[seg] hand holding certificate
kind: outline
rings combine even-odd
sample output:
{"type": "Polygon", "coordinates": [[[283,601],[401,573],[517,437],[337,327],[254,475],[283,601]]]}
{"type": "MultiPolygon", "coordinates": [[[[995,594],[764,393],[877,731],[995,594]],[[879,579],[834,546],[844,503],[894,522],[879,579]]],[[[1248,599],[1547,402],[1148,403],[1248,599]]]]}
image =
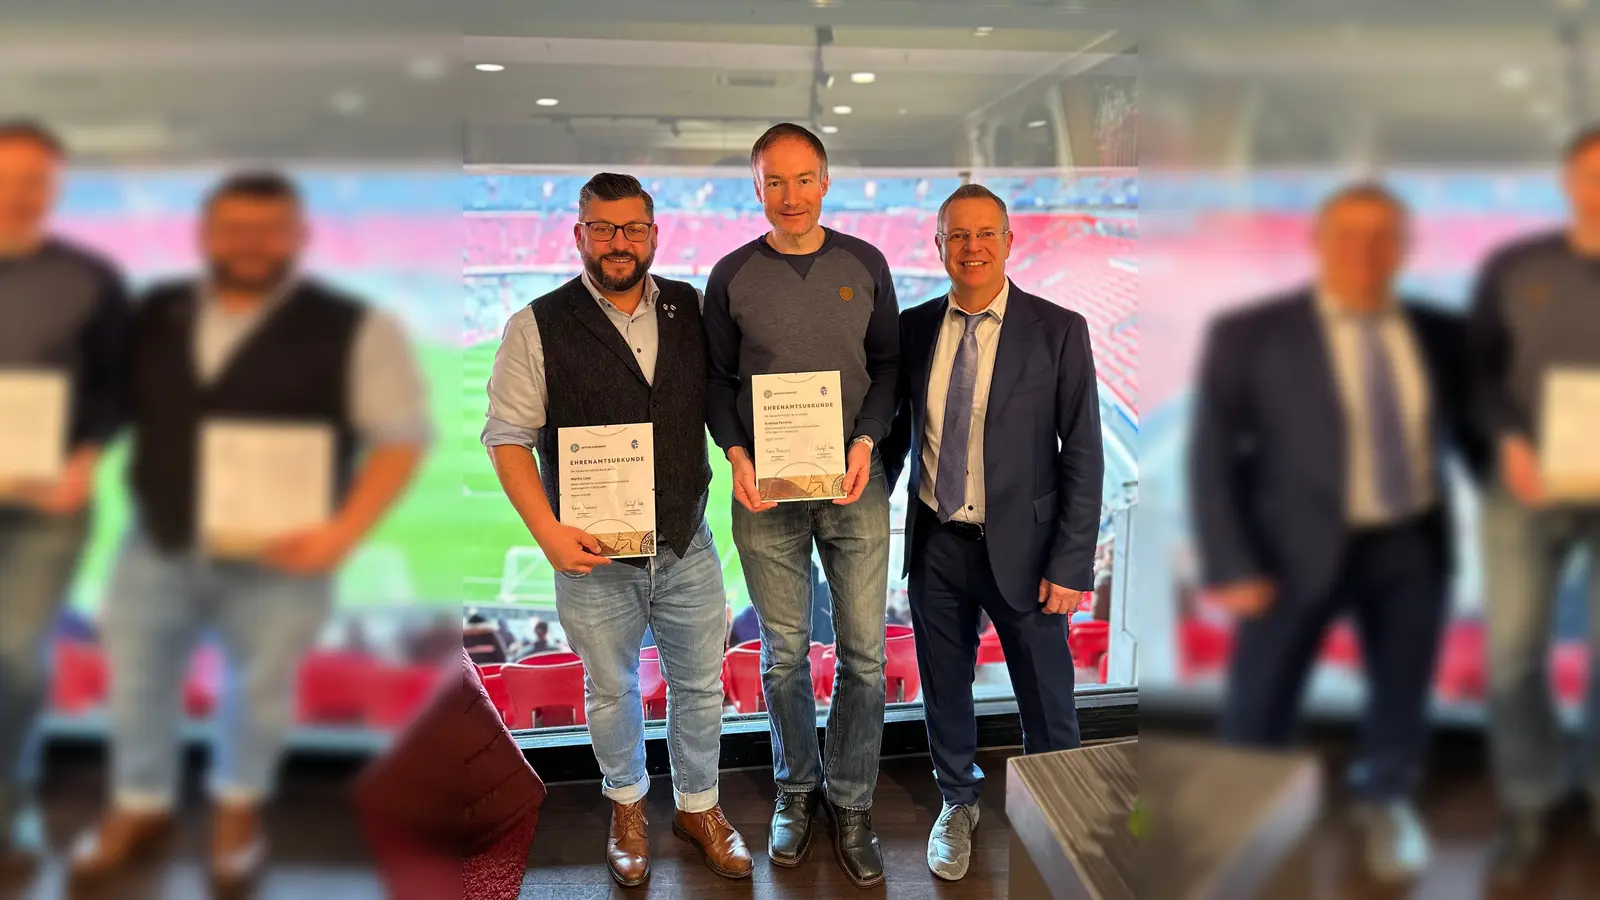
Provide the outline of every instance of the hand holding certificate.
{"type": "Polygon", "coordinates": [[[755,436],[755,471],[761,500],[782,502],[834,499],[846,496],[844,485],[846,466],[839,372],[824,372],[754,376],[752,405],[755,436]]]}
{"type": "Polygon", "coordinates": [[[0,499],[21,496],[31,487],[55,482],[61,475],[66,460],[69,395],[67,378],[59,372],[37,371],[0,372],[0,422],[6,423],[0,430],[0,499]]]}
{"type": "Polygon", "coordinates": [[[281,424],[242,420],[212,420],[203,424],[200,440],[199,536],[202,548],[214,556],[255,560],[276,541],[294,533],[326,525],[333,515],[334,439],[331,429],[321,425],[281,424]]]}
{"type": "Polygon", "coordinates": [[[1548,373],[1544,390],[1539,439],[1540,466],[1546,499],[1555,503],[1600,503],[1600,370],[1559,368],[1548,373]]]}
{"type": "Polygon", "coordinates": [[[653,425],[647,423],[596,427],[559,428],[561,524],[585,531],[601,544],[598,555],[613,558],[654,556],[656,552],[655,489],[653,425]]]}

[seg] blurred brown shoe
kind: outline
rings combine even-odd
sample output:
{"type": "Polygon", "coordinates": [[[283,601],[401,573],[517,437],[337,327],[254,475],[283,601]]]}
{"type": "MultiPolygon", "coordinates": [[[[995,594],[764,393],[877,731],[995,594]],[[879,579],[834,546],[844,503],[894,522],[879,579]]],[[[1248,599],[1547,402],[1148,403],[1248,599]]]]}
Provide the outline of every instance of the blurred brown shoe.
{"type": "Polygon", "coordinates": [[[648,879],[650,872],[650,860],[644,799],[636,803],[626,805],[614,802],[610,834],[607,845],[607,861],[612,877],[624,887],[634,887],[642,884],[648,879]]]}
{"type": "Polygon", "coordinates": [[[105,814],[100,821],[80,835],[71,849],[68,864],[70,877],[75,881],[93,880],[118,873],[136,864],[147,861],[162,850],[171,834],[173,823],[170,813],[149,813],[112,809],[105,814]]]}
{"type": "Polygon", "coordinates": [[[260,825],[259,811],[254,805],[218,803],[214,809],[211,849],[211,875],[215,886],[223,890],[239,888],[250,883],[258,876],[266,858],[266,841],[260,825]]]}
{"type": "Polygon", "coordinates": [[[707,865],[717,874],[727,878],[738,879],[749,877],[752,870],[752,859],[741,836],[728,822],[719,806],[700,813],[688,813],[680,810],[675,814],[673,828],[675,834],[700,848],[707,865]]]}

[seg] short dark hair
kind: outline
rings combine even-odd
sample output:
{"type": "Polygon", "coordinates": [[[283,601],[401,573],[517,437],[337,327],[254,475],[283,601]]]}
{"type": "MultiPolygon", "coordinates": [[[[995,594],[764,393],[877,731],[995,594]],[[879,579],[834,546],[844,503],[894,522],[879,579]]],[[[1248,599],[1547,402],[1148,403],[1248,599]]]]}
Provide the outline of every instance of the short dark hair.
{"type": "Polygon", "coordinates": [[[1600,123],[1590,125],[1579,131],[1569,139],[1564,146],[1562,158],[1563,164],[1570,164],[1578,157],[1600,143],[1600,123]]]}
{"type": "Polygon", "coordinates": [[[18,140],[31,142],[44,149],[53,157],[60,159],[66,157],[66,147],[59,135],[39,120],[27,118],[0,119],[0,140],[18,140]]]}
{"type": "Polygon", "coordinates": [[[1319,203],[1316,210],[1314,221],[1320,223],[1335,207],[1351,202],[1375,202],[1387,205],[1404,221],[1410,219],[1410,210],[1407,204],[1391,189],[1380,181],[1372,180],[1362,180],[1340,186],[1319,203]]]}
{"type": "Polygon", "coordinates": [[[653,220],[654,210],[653,199],[636,177],[624,174],[602,172],[594,176],[581,188],[579,196],[579,213],[581,217],[585,216],[588,205],[592,200],[615,201],[642,196],[647,213],[653,220]]]}
{"type": "Polygon", "coordinates": [[[795,139],[804,142],[816,153],[821,163],[821,175],[825,177],[828,170],[827,152],[821,140],[814,133],[802,126],[787,122],[773,125],[757,139],[752,148],[750,161],[752,169],[756,168],[761,154],[778,142],[787,139],[795,139]]]}
{"type": "Polygon", "coordinates": [[[955,201],[967,199],[983,199],[990,200],[998,206],[1002,217],[1002,224],[1005,230],[1009,231],[1009,217],[1007,207],[1004,200],[984,185],[975,183],[968,183],[960,186],[943,202],[939,208],[936,220],[938,226],[942,231],[945,215],[948,207],[955,201]]]}
{"type": "Polygon", "coordinates": [[[269,170],[259,170],[234,173],[226,177],[210,191],[204,202],[204,208],[209,211],[219,202],[225,199],[241,198],[265,201],[286,201],[298,206],[301,202],[301,193],[291,178],[280,172],[269,170]]]}

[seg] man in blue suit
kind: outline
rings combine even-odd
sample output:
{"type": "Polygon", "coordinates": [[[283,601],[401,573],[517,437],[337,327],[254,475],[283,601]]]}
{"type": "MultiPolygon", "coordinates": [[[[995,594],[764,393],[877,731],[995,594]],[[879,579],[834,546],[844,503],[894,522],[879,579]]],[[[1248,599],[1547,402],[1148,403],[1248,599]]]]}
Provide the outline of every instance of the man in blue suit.
{"type": "Polygon", "coordinates": [[[1341,189],[1323,204],[1315,220],[1316,285],[1227,315],[1212,325],[1203,354],[1189,461],[1193,526],[1210,595],[1240,618],[1221,726],[1223,740],[1246,745],[1283,745],[1291,739],[1304,686],[1331,622],[1344,613],[1355,618],[1370,685],[1360,756],[1350,773],[1370,870],[1381,881],[1401,880],[1421,873],[1430,858],[1426,834],[1409,802],[1427,740],[1426,708],[1438,641],[1446,615],[1451,546],[1444,450],[1453,442],[1475,468],[1483,461],[1482,443],[1469,428],[1463,324],[1444,313],[1397,301],[1391,289],[1404,257],[1408,214],[1400,201],[1382,186],[1364,183],[1341,189]]]}
{"type": "Polygon", "coordinates": [[[1001,642],[1019,706],[1026,754],[1078,747],[1073,666],[1066,642],[1069,615],[1093,586],[1093,563],[1101,506],[1104,463],[1095,375],[1085,317],[1018,289],[1004,274],[1013,239],[1004,201],[979,184],[957,189],[940,209],[936,243],[953,285],[950,292],[900,314],[902,361],[897,418],[881,452],[891,490],[907,469],[906,575],[931,750],[944,806],[928,840],[928,865],[937,877],[955,881],[966,874],[983,775],[976,763],[977,733],[972,688],[981,610],[991,617],[1001,642]]]}

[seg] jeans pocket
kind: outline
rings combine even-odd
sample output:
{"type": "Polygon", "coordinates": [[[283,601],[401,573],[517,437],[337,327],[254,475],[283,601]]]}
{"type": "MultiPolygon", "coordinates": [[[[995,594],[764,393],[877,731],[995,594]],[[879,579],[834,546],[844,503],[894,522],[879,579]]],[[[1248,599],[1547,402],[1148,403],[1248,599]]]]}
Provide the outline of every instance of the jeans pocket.
{"type": "Polygon", "coordinates": [[[713,544],[713,536],[708,523],[702,523],[692,539],[691,543],[692,549],[697,551],[706,549],[713,544]]]}

